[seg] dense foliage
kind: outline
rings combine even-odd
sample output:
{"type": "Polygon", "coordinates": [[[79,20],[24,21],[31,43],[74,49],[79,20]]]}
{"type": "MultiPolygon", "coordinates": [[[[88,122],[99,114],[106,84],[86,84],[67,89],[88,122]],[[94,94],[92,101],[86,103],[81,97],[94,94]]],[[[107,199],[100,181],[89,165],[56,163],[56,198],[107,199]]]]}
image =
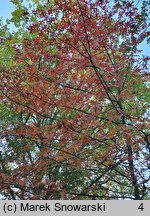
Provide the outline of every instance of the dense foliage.
{"type": "Polygon", "coordinates": [[[17,31],[11,34],[5,25],[1,29],[3,40],[0,46],[1,67],[0,74],[0,129],[1,143],[0,160],[1,164],[0,173],[0,183],[1,195],[6,199],[130,199],[149,199],[149,161],[150,145],[148,108],[150,99],[149,89],[145,82],[149,78],[147,65],[148,57],[139,55],[138,44],[145,40],[149,41],[147,1],[143,1],[139,4],[134,1],[67,0],[31,1],[28,7],[21,1],[11,1],[16,5],[16,9],[12,14],[11,22],[15,24],[17,31]]]}

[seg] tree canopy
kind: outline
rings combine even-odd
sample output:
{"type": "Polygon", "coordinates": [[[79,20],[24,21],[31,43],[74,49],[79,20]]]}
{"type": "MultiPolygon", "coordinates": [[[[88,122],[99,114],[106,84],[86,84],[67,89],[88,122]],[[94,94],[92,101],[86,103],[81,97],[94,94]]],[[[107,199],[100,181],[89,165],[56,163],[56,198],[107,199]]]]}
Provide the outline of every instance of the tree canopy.
{"type": "Polygon", "coordinates": [[[138,45],[144,41],[149,41],[148,1],[144,1],[74,0],[65,0],[61,1],[55,0],[44,1],[36,0],[29,1],[29,5],[24,5],[22,1],[11,0],[17,6],[9,22],[14,23],[17,29],[13,34],[5,25],[0,28],[3,40],[0,45],[0,100],[0,143],[1,147],[0,156],[1,167],[0,172],[0,183],[1,195],[6,199],[133,199],[137,200],[149,198],[149,162],[150,146],[149,123],[149,104],[150,98],[149,89],[145,82],[149,80],[148,65],[149,57],[140,55],[138,45]]]}

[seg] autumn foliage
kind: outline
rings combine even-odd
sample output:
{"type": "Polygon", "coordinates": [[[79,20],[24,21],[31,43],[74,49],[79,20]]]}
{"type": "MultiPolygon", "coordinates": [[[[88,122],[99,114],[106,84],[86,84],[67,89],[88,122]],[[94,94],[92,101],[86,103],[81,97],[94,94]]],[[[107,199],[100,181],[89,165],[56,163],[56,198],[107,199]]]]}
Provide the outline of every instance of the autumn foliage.
{"type": "Polygon", "coordinates": [[[112,1],[66,0],[56,1],[36,1],[34,8],[27,8],[18,4],[11,21],[23,28],[5,39],[2,46],[9,46],[11,51],[11,65],[7,66],[10,58],[1,65],[0,83],[1,113],[5,113],[5,117],[1,121],[0,133],[2,150],[0,156],[1,167],[0,174],[0,187],[2,195],[7,199],[133,199],[148,199],[149,181],[148,169],[149,165],[149,126],[148,107],[149,99],[148,88],[144,83],[143,74],[147,73],[146,63],[149,58],[139,56],[138,45],[148,37],[148,25],[145,20],[145,16],[131,1],[112,1]]]}

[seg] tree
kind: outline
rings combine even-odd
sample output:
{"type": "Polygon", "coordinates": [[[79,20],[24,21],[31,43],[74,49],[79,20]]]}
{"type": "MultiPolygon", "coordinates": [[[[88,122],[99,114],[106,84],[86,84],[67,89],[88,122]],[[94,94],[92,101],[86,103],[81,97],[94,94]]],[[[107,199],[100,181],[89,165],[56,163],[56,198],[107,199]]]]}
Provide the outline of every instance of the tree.
{"type": "Polygon", "coordinates": [[[16,3],[17,8],[13,15],[12,21],[18,26],[24,26],[17,33],[6,41],[12,49],[13,63],[7,67],[7,62],[2,66],[1,73],[0,96],[6,107],[17,115],[12,126],[3,124],[3,129],[1,133],[5,140],[2,144],[8,147],[1,152],[1,189],[5,197],[11,199],[101,199],[148,199],[148,189],[149,178],[148,174],[149,142],[149,119],[146,113],[148,109],[149,98],[148,89],[143,80],[143,75],[146,71],[146,64],[147,58],[142,59],[138,54],[138,44],[148,36],[148,25],[146,21],[146,14],[138,10],[132,1],[114,1],[111,5],[109,1],[67,0],[66,1],[36,1],[36,8],[29,8],[16,3]]]}

